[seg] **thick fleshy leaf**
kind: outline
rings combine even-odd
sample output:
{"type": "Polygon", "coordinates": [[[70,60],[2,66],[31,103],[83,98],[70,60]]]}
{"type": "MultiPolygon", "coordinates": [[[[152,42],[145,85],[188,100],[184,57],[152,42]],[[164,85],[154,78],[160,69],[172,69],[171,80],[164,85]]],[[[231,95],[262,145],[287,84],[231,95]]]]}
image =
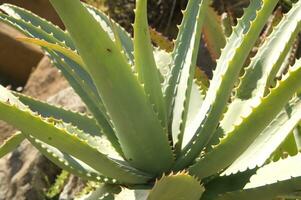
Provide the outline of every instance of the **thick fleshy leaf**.
{"type": "MultiPolygon", "coordinates": [[[[108,115],[104,106],[100,98],[93,82],[90,76],[86,70],[71,59],[60,53],[57,53],[49,49],[43,48],[46,50],[46,54],[53,60],[53,65],[60,69],[63,74],[75,91],[81,98],[85,103],[94,116],[98,124],[101,128],[103,133],[107,136],[118,152],[122,155],[123,153],[120,147],[118,140],[115,135],[113,128],[108,115]]],[[[29,12],[10,5],[4,4],[0,8],[12,16],[8,16],[0,13],[0,20],[10,25],[19,30],[27,36],[37,38],[52,43],[63,45],[65,43],[59,41],[52,33],[56,31],[53,25],[49,26],[44,24],[44,20],[34,15],[31,16],[30,20],[27,22],[23,20],[19,17],[20,13],[16,11],[20,11],[25,12],[28,19],[31,13],[29,12]],[[33,26],[32,21],[39,23],[38,27],[33,26]],[[50,26],[52,32],[48,33],[47,31],[50,26]],[[45,32],[42,27],[46,26],[45,32]]]]}
{"type": "Polygon", "coordinates": [[[97,93],[93,93],[87,86],[85,81],[82,81],[81,76],[69,67],[72,66],[77,66],[72,60],[68,59],[61,59],[60,55],[59,55],[52,51],[48,49],[48,56],[52,59],[55,66],[57,66],[68,80],[70,84],[73,88],[79,95],[90,111],[93,114],[94,118],[97,122],[98,127],[101,129],[101,133],[105,134],[112,144],[117,151],[123,156],[123,152],[121,148],[118,140],[115,134],[112,123],[110,123],[110,118],[107,113],[104,113],[106,110],[103,104],[99,98],[97,101],[97,93]]]}
{"type": "Polygon", "coordinates": [[[147,200],[147,197],[149,193],[149,190],[147,189],[139,189],[131,190],[133,189],[122,188],[121,194],[120,192],[118,195],[115,195],[115,200],[131,199],[136,200],[147,200]]]}
{"type": "Polygon", "coordinates": [[[191,163],[200,153],[210,140],[217,127],[227,104],[233,88],[242,67],[258,37],[266,21],[279,0],[255,0],[250,2],[249,6],[233,31],[231,36],[228,38],[226,47],[223,50],[221,56],[218,61],[214,75],[202,106],[193,122],[190,126],[186,128],[189,133],[194,133],[193,137],[188,144],[182,144],[183,150],[176,164],[175,169],[181,169],[191,163]]]}
{"type": "Polygon", "coordinates": [[[111,39],[116,41],[117,40],[119,41],[128,59],[130,64],[134,65],[134,54],[133,56],[134,48],[133,41],[131,36],[128,32],[112,19],[107,15],[103,12],[90,5],[86,4],[84,4],[92,15],[99,23],[106,32],[110,35],[111,39]]]}
{"type": "Polygon", "coordinates": [[[170,68],[169,67],[172,61],[172,59],[171,54],[167,52],[164,50],[158,49],[156,48],[154,52],[154,56],[156,63],[157,66],[160,73],[162,77],[161,84],[162,82],[162,87],[165,87],[166,83],[165,79],[166,80],[170,72],[170,68]]]}
{"type": "MultiPolygon", "coordinates": [[[[241,78],[239,87],[236,90],[236,95],[233,100],[224,116],[219,128],[215,134],[214,139],[225,134],[231,129],[232,125],[237,123],[240,119],[240,117],[245,115],[249,108],[261,98],[265,96],[267,90],[274,82],[275,77],[286,57],[289,53],[292,46],[301,28],[301,2],[298,2],[283,19],[266,40],[257,53],[246,70],[245,75],[241,78]]],[[[214,141],[209,144],[213,146],[214,141]]]]}
{"type": "Polygon", "coordinates": [[[285,140],[291,132],[301,119],[301,97],[299,96],[293,98],[277,116],[260,134],[248,148],[245,152],[240,155],[230,167],[223,173],[227,175],[240,171],[244,171],[247,169],[252,169],[257,166],[261,166],[269,159],[272,154],[285,140]]]}
{"type": "MultiPolygon", "coordinates": [[[[204,81],[208,81],[207,79],[205,80],[204,77],[200,77],[200,75],[195,75],[198,77],[192,82],[191,92],[189,100],[189,106],[187,116],[187,122],[188,124],[193,121],[193,120],[196,116],[198,109],[195,109],[201,107],[202,104],[204,100],[204,94],[206,89],[207,89],[205,85],[204,86],[204,81]]],[[[154,55],[155,55],[156,62],[161,74],[162,74],[163,79],[166,80],[168,77],[169,72],[170,74],[170,69],[169,67],[172,59],[171,54],[168,53],[163,50],[156,50],[154,55]]],[[[165,87],[164,84],[167,84],[167,82],[163,81],[163,87],[165,87]]],[[[201,72],[197,69],[196,73],[201,72]]],[[[185,141],[186,139],[184,136],[183,140],[185,141]]]]}
{"type": "Polygon", "coordinates": [[[172,53],[172,57],[171,70],[167,80],[167,85],[165,89],[165,97],[168,115],[171,121],[170,122],[173,141],[177,154],[181,149],[182,139],[186,124],[189,105],[189,101],[195,72],[197,57],[201,36],[201,31],[209,1],[207,0],[189,0],[186,10],[183,13],[183,19],[175,44],[174,50],[172,53]]]}
{"type": "Polygon", "coordinates": [[[0,86],[0,118],[12,125],[24,133],[28,134],[28,133],[36,139],[56,148],[80,160],[98,172],[112,178],[114,178],[122,182],[135,184],[147,181],[150,178],[148,177],[133,169],[125,164],[110,158],[102,153],[96,146],[90,144],[89,140],[80,137],[75,133],[69,131],[67,127],[56,126],[56,121],[50,118],[44,119],[31,111],[25,106],[4,87],[0,86]],[[133,173],[130,172],[134,170],[133,173]]]}
{"type": "Polygon", "coordinates": [[[294,136],[292,130],[288,135],[273,153],[267,161],[267,163],[270,162],[278,161],[280,159],[285,158],[288,156],[293,156],[298,154],[299,153],[297,147],[296,143],[295,142],[294,136]]]}
{"type": "Polygon", "coordinates": [[[49,104],[30,97],[20,93],[14,93],[14,95],[18,97],[21,102],[29,107],[32,111],[37,112],[44,117],[52,117],[59,120],[62,120],[67,123],[70,123],[82,130],[92,135],[99,135],[101,134],[101,130],[97,125],[95,120],[91,117],[87,115],[81,113],[77,113],[72,111],[67,110],[63,108],[52,105],[49,104]]]}
{"type": "MultiPolygon", "coordinates": [[[[204,101],[205,96],[203,93],[203,89],[195,81],[192,86],[191,90],[191,94],[190,98],[188,111],[187,118],[187,126],[190,126],[190,122],[191,124],[195,118],[196,116],[197,118],[198,108],[200,108],[201,107],[204,101]]],[[[186,131],[183,137],[183,142],[185,143],[190,139],[189,135],[186,131]]],[[[190,134],[192,134],[191,132],[190,134]]]]}
{"type": "MultiPolygon", "coordinates": [[[[35,138],[31,135],[27,135],[27,139],[45,156],[54,163],[61,168],[75,175],[87,180],[106,183],[113,184],[119,184],[118,180],[111,178],[99,173],[83,162],[60,150],[35,138]]],[[[84,132],[73,126],[60,121],[55,121],[55,125],[57,128],[66,129],[69,133],[77,136],[82,140],[86,141],[89,145],[94,147],[104,154],[108,155],[112,158],[117,159],[122,159],[117,153],[112,146],[108,140],[103,136],[93,136],[84,132]]]]}
{"type": "Polygon", "coordinates": [[[255,174],[257,169],[253,169],[251,170],[247,170],[243,172],[240,172],[236,174],[232,174],[229,176],[218,176],[211,178],[208,180],[204,180],[205,184],[204,183],[205,190],[204,194],[202,196],[201,200],[215,200],[219,195],[224,193],[229,192],[240,190],[242,190],[244,187],[249,181],[251,176],[255,174]]]}
{"type": "MultiPolygon", "coordinates": [[[[52,33],[49,33],[42,29],[41,26],[34,26],[31,22],[27,22],[20,18],[17,17],[20,15],[14,15],[10,16],[0,13],[0,20],[17,29],[29,37],[32,37],[52,44],[62,46],[58,48],[67,48],[68,52],[73,51],[64,46],[65,43],[60,41],[56,38],[54,36],[52,33]]],[[[90,76],[86,70],[85,71],[84,66],[78,65],[78,64],[74,62],[73,64],[69,62],[69,69],[73,71],[74,72],[74,76],[78,74],[82,77],[81,78],[82,83],[78,83],[79,85],[84,84],[86,90],[90,90],[93,91],[94,95],[99,99],[96,89],[90,76]]],[[[73,60],[68,57],[68,55],[61,54],[60,52],[61,58],[61,59],[66,60],[73,60]]],[[[7,7],[5,6],[0,6],[1,9],[6,12],[10,13],[12,13],[7,11],[7,7]]],[[[78,54],[75,52],[73,52],[73,54],[78,54]]],[[[43,48],[45,49],[47,53],[47,49],[43,48]]],[[[76,86],[75,89],[77,89],[76,86]]]]}
{"type": "Polygon", "coordinates": [[[151,190],[147,200],[182,200],[186,199],[193,200],[199,200],[201,196],[204,191],[204,189],[199,182],[199,181],[185,173],[179,173],[174,175],[172,174],[168,176],[164,176],[159,180],[156,183],[152,190],[151,190]]]}
{"type": "MultiPolygon", "coordinates": [[[[63,43],[68,47],[75,50],[75,46],[70,36],[70,35],[48,21],[40,17],[29,11],[19,7],[9,4],[2,4],[1,9],[9,15],[14,17],[17,19],[23,19],[31,24],[36,27],[41,27],[41,29],[49,34],[53,34],[54,37],[63,43]]],[[[114,23],[114,27],[115,26],[124,49],[131,61],[133,62],[133,56],[132,54],[133,50],[133,46],[131,37],[129,33],[112,20],[104,13],[102,11],[98,10],[94,7],[87,4],[83,4],[89,9],[89,11],[93,16],[106,31],[111,36],[113,40],[114,38],[112,27],[114,23]]]]}
{"type": "Polygon", "coordinates": [[[199,178],[203,178],[219,172],[233,163],[237,157],[241,155],[252,143],[258,136],[279,113],[296,92],[301,88],[301,79],[299,78],[301,75],[301,60],[297,60],[295,65],[290,70],[282,80],[278,82],[278,86],[272,90],[268,96],[259,101],[255,107],[250,107],[249,115],[244,116],[240,121],[240,123],[235,125],[226,137],[225,136],[215,148],[205,155],[199,160],[189,169],[191,174],[198,176],[199,178]]]}
{"type": "Polygon", "coordinates": [[[104,176],[93,169],[81,161],[61,151],[54,147],[42,142],[30,135],[27,135],[27,138],[36,149],[47,158],[56,165],[62,169],[86,180],[98,182],[106,182],[112,184],[118,184],[118,180],[110,178],[104,176]]]}
{"type": "Polygon", "coordinates": [[[57,44],[52,43],[38,39],[33,38],[29,38],[23,37],[25,38],[17,38],[18,41],[24,42],[37,45],[41,47],[43,47],[60,53],[64,55],[72,60],[78,64],[84,67],[83,61],[82,60],[80,56],[73,51],[57,44]]]}
{"type": "Polygon", "coordinates": [[[294,136],[298,151],[301,151],[301,129],[300,125],[297,125],[293,132],[294,136]]]}
{"type": "Polygon", "coordinates": [[[22,132],[17,132],[5,140],[3,142],[0,147],[0,158],[1,158],[7,154],[15,150],[21,143],[25,138],[24,134],[20,133],[22,132]]]}
{"type": "Polygon", "coordinates": [[[134,45],[135,65],[135,69],[138,75],[138,79],[143,85],[145,92],[154,108],[154,110],[158,115],[163,127],[167,128],[167,117],[165,103],[161,87],[160,75],[158,71],[153,53],[153,47],[151,43],[150,34],[148,30],[147,11],[147,0],[137,0],[136,3],[135,17],[134,30],[134,45]]]}
{"type": "Polygon", "coordinates": [[[235,199],[246,200],[251,200],[255,197],[259,200],[263,200],[279,198],[287,196],[294,196],[294,193],[300,192],[301,176],[301,156],[297,155],[274,163],[269,164],[258,170],[256,175],[252,176],[249,183],[245,186],[243,190],[237,191],[232,192],[224,194],[217,198],[219,200],[231,200],[235,199]]]}
{"type": "Polygon", "coordinates": [[[50,1],[62,19],[74,42],[94,82],[113,123],[124,154],[126,158],[133,166],[155,174],[160,173],[169,169],[173,162],[173,156],[166,132],[162,126],[160,121],[155,113],[149,100],[137,78],[132,72],[131,66],[128,63],[122,53],[108,35],[80,2],[79,0],[70,1],[66,0],[52,0],[50,1]]]}

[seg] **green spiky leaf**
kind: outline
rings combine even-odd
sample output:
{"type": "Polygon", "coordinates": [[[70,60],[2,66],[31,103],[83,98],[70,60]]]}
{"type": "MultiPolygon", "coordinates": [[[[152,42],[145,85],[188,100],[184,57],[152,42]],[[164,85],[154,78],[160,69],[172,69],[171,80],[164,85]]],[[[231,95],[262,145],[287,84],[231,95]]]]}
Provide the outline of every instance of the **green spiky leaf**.
{"type": "Polygon", "coordinates": [[[134,26],[134,40],[135,68],[137,72],[139,80],[143,85],[145,92],[149,97],[150,102],[153,104],[155,112],[157,112],[159,118],[162,122],[162,126],[167,127],[167,122],[166,109],[161,88],[160,78],[153,53],[153,48],[151,43],[150,34],[148,30],[147,13],[147,0],[137,0],[136,5],[136,15],[134,26]]]}
{"type": "Polygon", "coordinates": [[[17,132],[5,140],[4,141],[1,145],[0,148],[0,158],[1,158],[7,154],[15,150],[21,143],[25,138],[25,137],[21,132],[17,132]]]}
{"type": "Polygon", "coordinates": [[[301,74],[301,61],[297,60],[295,65],[288,74],[287,73],[283,80],[279,82],[277,87],[273,89],[269,95],[258,102],[256,107],[250,109],[249,115],[243,117],[240,123],[234,126],[230,132],[220,142],[216,147],[190,168],[191,173],[201,178],[212,175],[227,167],[250,145],[263,130],[277,115],[294,94],[301,86],[301,80],[298,78],[301,74]],[[265,114],[269,112],[269,115],[265,114]]]}
{"type": "MultiPolygon", "coordinates": [[[[47,158],[66,171],[87,180],[95,182],[98,188],[81,199],[136,200],[200,199],[205,200],[228,199],[252,199],[255,194],[257,199],[288,198],[300,198],[299,155],[271,164],[266,163],[291,154],[296,154],[298,149],[300,113],[301,60],[297,60],[295,66],[291,68],[284,78],[274,87],[275,78],[284,73],[295,57],[295,39],[300,30],[301,3],[297,1],[283,18],[276,28],[272,28],[280,10],[275,11],[275,17],[271,16],[278,0],[252,0],[235,27],[226,29],[233,33],[227,38],[224,34],[222,18],[209,7],[210,0],[189,0],[174,44],[167,43],[175,49],[169,53],[152,45],[147,20],[147,0],[136,0],[136,13],[134,25],[134,39],[120,26],[102,12],[78,0],[50,0],[67,28],[66,32],[28,11],[8,4],[1,5],[0,21],[12,26],[24,33],[27,38],[23,41],[38,44],[52,62],[62,73],[86,105],[90,116],[65,110],[16,93],[18,99],[6,89],[0,86],[0,118],[18,128],[22,133],[5,142],[0,150],[3,155],[17,146],[18,142],[25,138],[47,158]],[[195,69],[201,35],[203,30],[204,38],[213,59],[219,58],[211,83],[201,71],[195,69]],[[220,50],[226,42],[225,49],[220,50]]],[[[151,31],[157,41],[165,38],[151,31]]]]}
{"type": "Polygon", "coordinates": [[[234,199],[249,200],[253,199],[256,195],[256,199],[263,200],[270,199],[279,198],[287,196],[294,196],[294,193],[300,192],[301,176],[300,155],[296,155],[298,156],[288,158],[265,166],[257,171],[257,174],[251,177],[250,182],[245,186],[243,190],[227,193],[217,198],[219,200],[230,200],[234,199]]]}
{"type": "Polygon", "coordinates": [[[198,200],[201,196],[204,190],[202,186],[200,184],[195,178],[190,176],[187,174],[183,173],[179,173],[179,174],[170,175],[168,176],[164,176],[159,180],[156,183],[153,189],[151,190],[149,195],[147,199],[150,200],[182,200],[187,199],[194,200],[198,200]]]}
{"type": "Polygon", "coordinates": [[[78,135],[69,131],[66,127],[56,126],[56,121],[50,118],[48,119],[44,119],[31,111],[7,90],[4,87],[0,86],[1,93],[0,98],[0,118],[5,121],[11,124],[27,135],[31,135],[36,139],[54,147],[84,162],[92,168],[103,174],[105,174],[109,177],[125,182],[139,183],[147,180],[147,176],[129,173],[132,169],[125,164],[121,165],[116,161],[108,157],[99,151],[96,146],[91,145],[87,139],[79,137],[78,135]],[[28,123],[28,121],[35,122],[33,123],[28,123]]]}
{"type": "MultiPolygon", "coordinates": [[[[66,78],[70,84],[79,95],[83,101],[96,118],[98,125],[102,127],[102,132],[107,135],[107,136],[114,146],[119,153],[122,154],[118,140],[115,135],[112,125],[109,123],[110,119],[103,105],[93,82],[90,76],[86,70],[81,66],[76,63],[69,58],[64,55],[56,53],[49,49],[45,49],[47,55],[49,55],[53,62],[56,67],[61,70],[61,71],[66,78]]],[[[0,8],[7,13],[11,15],[9,16],[0,13],[0,20],[11,25],[30,37],[34,37],[52,43],[61,45],[68,44],[64,41],[70,40],[70,36],[58,28],[46,22],[42,19],[34,15],[29,12],[7,4],[3,4],[0,8]],[[65,39],[61,41],[54,37],[56,35],[60,35],[60,38],[64,36],[65,39]],[[26,19],[29,21],[24,21],[20,16],[26,15],[26,19]],[[53,34],[57,32],[57,34],[53,34]]]]}
{"type": "Polygon", "coordinates": [[[205,100],[194,121],[187,129],[193,137],[188,144],[183,144],[183,150],[177,162],[176,169],[182,168],[188,165],[198,156],[209,141],[218,125],[226,106],[236,80],[242,67],[258,37],[266,21],[276,5],[278,1],[274,0],[265,1],[259,0],[252,1],[230,36],[227,41],[227,45],[223,50],[221,56],[218,61],[216,69],[208,91],[207,91],[205,100]]]}
{"type": "Polygon", "coordinates": [[[277,116],[260,134],[254,141],[247,149],[247,150],[238,157],[224,173],[225,174],[229,174],[236,173],[239,171],[244,171],[247,169],[252,169],[258,166],[262,166],[269,158],[272,154],[288,136],[297,124],[301,119],[301,103],[300,96],[298,96],[293,98],[277,116]]]}
{"type": "MultiPolygon", "coordinates": [[[[252,60],[244,75],[241,80],[235,96],[225,115],[223,120],[221,122],[220,129],[224,134],[228,132],[232,125],[238,122],[239,118],[245,114],[250,106],[266,95],[267,90],[274,82],[274,78],[290,50],[301,28],[301,3],[299,2],[294,7],[283,19],[280,23],[274,30],[270,36],[266,39],[264,44],[260,48],[258,52],[252,60]],[[273,50],[277,49],[277,51],[273,50]]],[[[220,136],[222,133],[215,133],[220,136]]]]}
{"type": "Polygon", "coordinates": [[[181,150],[183,135],[185,128],[187,117],[192,84],[195,72],[195,68],[197,59],[198,47],[200,43],[201,32],[200,31],[203,25],[205,15],[209,1],[207,0],[193,0],[188,2],[186,10],[184,13],[183,20],[181,25],[179,31],[172,56],[171,70],[167,81],[167,85],[165,89],[165,97],[168,116],[172,116],[172,121],[168,122],[171,124],[173,142],[176,147],[176,154],[181,150]]]}
{"type": "Polygon", "coordinates": [[[93,135],[100,135],[102,134],[101,129],[97,125],[96,121],[90,116],[75,112],[67,110],[63,108],[52,105],[49,104],[30,97],[20,93],[14,93],[14,95],[18,97],[21,102],[29,107],[32,111],[37,112],[43,116],[44,117],[52,117],[59,120],[63,120],[65,122],[70,123],[84,131],[93,135]]]}
{"type": "Polygon", "coordinates": [[[116,133],[126,158],[133,165],[137,167],[153,173],[159,173],[168,169],[171,165],[173,161],[173,155],[167,139],[167,134],[162,126],[147,97],[144,92],[143,86],[139,83],[137,78],[132,72],[131,68],[124,57],[104,30],[99,25],[80,2],[79,0],[71,1],[51,0],[51,2],[61,17],[74,41],[81,56],[89,71],[107,110],[115,126],[116,133]],[[125,90],[124,85],[125,85],[132,90],[125,90]],[[94,59],[99,56],[103,59],[94,59]],[[91,29],[87,33],[85,29],[91,29]],[[158,148],[152,148],[155,144],[158,148]],[[91,40],[84,40],[88,37],[91,40]],[[140,119],[144,119],[142,124],[140,119]],[[77,12],[72,11],[77,10],[77,12]]]}

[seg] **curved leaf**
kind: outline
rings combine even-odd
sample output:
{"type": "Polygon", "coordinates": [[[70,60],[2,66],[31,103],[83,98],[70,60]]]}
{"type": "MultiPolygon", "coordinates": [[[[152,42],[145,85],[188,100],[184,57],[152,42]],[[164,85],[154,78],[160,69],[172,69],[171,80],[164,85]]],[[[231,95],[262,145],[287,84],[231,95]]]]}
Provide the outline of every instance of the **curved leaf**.
{"type": "Polygon", "coordinates": [[[165,104],[161,87],[160,77],[158,71],[153,53],[153,47],[151,43],[150,35],[148,30],[147,13],[147,0],[137,0],[136,3],[135,17],[134,30],[134,46],[135,64],[135,68],[138,75],[139,80],[143,85],[146,95],[148,95],[150,101],[153,106],[155,111],[158,115],[163,127],[167,128],[167,118],[165,104]]]}
{"type": "MultiPolygon", "coordinates": [[[[231,129],[232,125],[239,121],[241,116],[244,116],[250,106],[266,95],[266,91],[273,84],[276,74],[281,67],[282,64],[289,52],[301,28],[301,2],[298,2],[283,19],[266,40],[264,44],[259,49],[257,53],[246,70],[245,75],[241,78],[239,87],[236,90],[236,95],[233,100],[224,116],[224,117],[220,124],[218,132],[221,131],[225,134],[231,129]]],[[[220,136],[223,133],[215,133],[220,136]]]]}
{"type": "Polygon", "coordinates": [[[257,174],[251,177],[250,181],[243,190],[227,193],[217,198],[217,200],[231,200],[236,199],[247,200],[251,200],[255,197],[259,200],[273,199],[277,197],[279,198],[291,195],[293,196],[294,193],[300,192],[301,176],[301,155],[296,155],[298,156],[291,157],[265,166],[257,171],[257,174]]]}
{"type": "Polygon", "coordinates": [[[127,161],[137,168],[142,169],[155,174],[160,173],[169,169],[173,162],[173,156],[166,132],[163,128],[149,101],[147,96],[144,92],[143,86],[139,84],[137,78],[132,72],[131,67],[118,48],[108,35],[80,2],[79,0],[52,0],[50,1],[62,19],[74,42],[80,54],[90,73],[105,106],[113,122],[116,132],[118,138],[127,161]],[[94,59],[100,57],[102,59],[94,59]]]}
{"type": "Polygon", "coordinates": [[[84,163],[77,159],[61,151],[56,148],[46,144],[42,142],[30,135],[27,135],[27,138],[35,148],[37,148],[41,154],[42,154],[51,161],[55,164],[62,169],[67,171],[73,174],[86,180],[88,180],[98,182],[107,182],[111,184],[118,184],[118,183],[116,179],[109,178],[104,176],[93,169],[84,163]]]}
{"type": "Polygon", "coordinates": [[[84,67],[84,64],[80,56],[70,49],[68,49],[64,47],[57,44],[52,43],[38,39],[33,38],[29,38],[23,37],[25,38],[17,38],[18,41],[29,43],[37,45],[41,47],[44,47],[60,53],[62,53],[62,54],[76,62],[78,64],[84,67]]]}
{"type": "Polygon", "coordinates": [[[77,73],[70,68],[71,65],[75,65],[73,61],[68,59],[62,60],[60,56],[48,49],[48,55],[53,61],[56,66],[63,72],[65,77],[68,79],[70,84],[79,95],[90,111],[93,115],[96,121],[98,126],[101,130],[100,132],[106,135],[116,150],[121,155],[123,155],[123,152],[120,146],[118,139],[115,134],[114,130],[111,123],[110,123],[108,114],[104,112],[105,108],[102,102],[96,100],[96,94],[91,92],[86,86],[84,81],[81,80],[77,73]]]}
{"type": "Polygon", "coordinates": [[[264,26],[266,21],[279,0],[253,0],[245,11],[244,16],[240,19],[231,36],[228,38],[226,47],[223,50],[220,59],[218,60],[216,69],[208,90],[206,94],[206,97],[198,114],[191,126],[187,127],[187,131],[195,134],[188,144],[183,144],[183,150],[176,164],[175,169],[181,169],[189,164],[198,156],[209,141],[216,129],[224,111],[230,96],[237,77],[247,58],[261,31],[264,26]]]}
{"type": "Polygon", "coordinates": [[[99,10],[94,7],[87,4],[84,4],[92,15],[98,22],[106,32],[110,35],[111,39],[118,40],[119,40],[128,59],[130,63],[130,64],[134,65],[134,54],[133,56],[134,48],[133,41],[131,35],[123,28],[117,23],[113,20],[109,18],[106,14],[99,10]]]}
{"type": "Polygon", "coordinates": [[[164,176],[159,180],[156,182],[147,199],[148,200],[182,200],[186,199],[193,200],[199,200],[201,196],[204,191],[204,189],[196,179],[184,173],[180,173],[178,174],[173,174],[168,176],[164,176]]]}
{"type": "Polygon", "coordinates": [[[301,75],[301,60],[297,60],[295,65],[291,69],[289,73],[285,76],[283,80],[279,82],[277,87],[273,89],[269,95],[258,102],[256,107],[250,109],[249,115],[242,118],[239,124],[235,125],[225,138],[221,139],[220,143],[211,151],[199,160],[193,166],[189,168],[190,173],[202,178],[215,174],[229,166],[234,160],[246,150],[264,129],[277,115],[285,105],[300,88],[301,86],[301,79],[299,78],[301,75]]]}
{"type": "Polygon", "coordinates": [[[32,111],[37,112],[44,117],[52,117],[59,120],[62,120],[67,123],[70,123],[82,130],[88,133],[93,135],[97,135],[101,134],[101,129],[97,126],[96,121],[89,116],[83,114],[70,111],[63,108],[52,105],[49,104],[30,97],[20,93],[13,93],[14,95],[18,97],[21,102],[29,107],[32,111]]]}
{"type": "Polygon", "coordinates": [[[164,87],[167,114],[171,121],[169,123],[171,129],[173,142],[177,154],[180,152],[182,144],[183,135],[186,124],[189,105],[190,94],[196,67],[197,55],[201,37],[201,31],[209,1],[207,0],[190,0],[185,11],[183,13],[183,19],[175,44],[174,50],[172,53],[172,61],[169,75],[167,78],[167,84],[165,89],[164,87]]]}
{"type": "Polygon", "coordinates": [[[139,174],[138,171],[131,173],[134,170],[125,164],[122,165],[118,162],[101,153],[95,146],[91,146],[87,141],[79,137],[75,133],[71,133],[64,127],[56,127],[55,124],[57,122],[50,118],[48,119],[44,119],[38,116],[31,111],[9,92],[4,87],[0,86],[0,118],[5,121],[11,124],[24,133],[30,133],[33,137],[66,153],[80,160],[99,172],[111,178],[115,178],[121,182],[136,184],[146,182],[150,178],[143,174],[139,174]]]}
{"type": "Polygon", "coordinates": [[[271,155],[278,147],[288,136],[296,125],[301,119],[301,97],[299,96],[293,98],[277,116],[260,134],[254,141],[247,149],[247,150],[240,155],[227,169],[223,174],[230,175],[228,174],[236,173],[239,171],[244,171],[247,169],[252,169],[257,166],[261,166],[268,160],[271,155]]]}
{"type": "MultiPolygon", "coordinates": [[[[56,53],[49,49],[45,49],[48,56],[53,60],[54,66],[61,70],[61,71],[75,91],[81,98],[85,103],[94,116],[102,130],[103,133],[106,134],[109,139],[119,153],[123,155],[120,145],[116,137],[108,116],[105,108],[101,100],[93,82],[90,76],[86,70],[81,66],[62,54],[56,53]]],[[[26,22],[18,18],[19,15],[12,15],[15,17],[8,16],[0,13],[0,20],[14,27],[22,32],[28,36],[37,38],[42,39],[48,42],[54,43],[59,42],[53,36],[52,34],[49,34],[41,29],[32,25],[30,21],[26,22]]],[[[7,7],[0,7],[6,12],[7,7]]],[[[39,21],[43,21],[41,18],[39,21]]]]}
{"type": "Polygon", "coordinates": [[[22,132],[17,132],[8,138],[1,144],[0,149],[0,158],[1,158],[7,154],[15,150],[21,143],[25,138],[24,134],[20,133],[22,132]]]}

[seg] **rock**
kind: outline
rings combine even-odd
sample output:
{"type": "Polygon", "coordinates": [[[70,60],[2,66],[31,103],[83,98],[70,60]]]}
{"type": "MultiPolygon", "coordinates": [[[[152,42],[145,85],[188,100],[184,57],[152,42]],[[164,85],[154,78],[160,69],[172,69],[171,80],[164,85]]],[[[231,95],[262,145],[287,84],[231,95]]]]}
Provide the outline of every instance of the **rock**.
{"type": "Polygon", "coordinates": [[[22,34],[6,24],[0,23],[0,78],[1,84],[6,84],[4,85],[10,84],[16,87],[19,86],[23,86],[26,82],[32,70],[32,68],[36,66],[43,56],[41,50],[34,46],[22,43],[16,40],[17,37],[24,37],[22,34]]]}
{"type": "Polygon", "coordinates": [[[14,132],[16,130],[11,126],[7,125],[5,122],[1,121],[0,122],[0,144],[14,132]]]}
{"type": "Polygon", "coordinates": [[[46,55],[40,62],[37,67],[36,69],[31,75],[24,89],[23,93],[34,97],[43,100],[45,100],[54,95],[65,88],[68,87],[68,83],[65,79],[59,72],[51,63],[48,57],[46,55]]]}
{"type": "Polygon", "coordinates": [[[70,110],[80,112],[82,113],[87,112],[87,109],[85,105],[81,100],[80,98],[74,91],[71,87],[69,87],[59,92],[55,95],[51,97],[47,100],[48,103],[56,105],[61,105],[65,107],[63,108],[70,110]]]}
{"type": "Polygon", "coordinates": [[[59,197],[59,200],[71,200],[73,199],[84,189],[85,185],[85,181],[75,176],[71,175],[69,178],[67,183],[64,188],[59,197]]]}
{"type": "Polygon", "coordinates": [[[32,147],[31,144],[26,141],[24,141],[17,150],[9,154],[0,160],[0,200],[37,200],[44,199],[44,195],[45,189],[49,187],[49,183],[52,183],[60,170],[45,158],[39,154],[37,150],[32,147]]]}

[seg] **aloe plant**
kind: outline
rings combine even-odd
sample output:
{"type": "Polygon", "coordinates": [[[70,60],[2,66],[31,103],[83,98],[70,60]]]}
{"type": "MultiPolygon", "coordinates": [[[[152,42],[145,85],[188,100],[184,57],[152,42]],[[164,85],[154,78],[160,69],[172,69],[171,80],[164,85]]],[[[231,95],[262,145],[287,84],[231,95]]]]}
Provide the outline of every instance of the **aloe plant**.
{"type": "Polygon", "coordinates": [[[213,78],[208,89],[194,80],[199,43],[203,24],[212,32],[217,25],[216,20],[211,28],[206,17],[216,17],[212,10],[207,11],[210,0],[189,0],[172,52],[168,53],[161,49],[152,46],[147,19],[147,0],[136,0],[134,39],[121,27],[100,11],[77,0],[50,0],[66,26],[66,32],[24,9],[8,4],[1,5],[0,20],[23,32],[27,37],[19,40],[40,45],[56,67],[60,70],[89,109],[89,114],[77,113],[53,106],[16,92],[12,92],[0,86],[0,119],[12,124],[21,131],[7,140],[0,148],[1,157],[14,149],[24,139],[28,140],[44,155],[61,168],[82,178],[99,183],[99,188],[79,199],[134,199],[138,200],[217,199],[253,199],[300,198],[301,170],[301,155],[297,153],[279,161],[276,159],[277,155],[284,156],[283,152],[293,153],[300,143],[299,124],[301,117],[301,59],[297,61],[279,81],[274,79],[283,68],[301,27],[301,2],[295,3],[291,9],[265,40],[248,66],[244,68],[247,59],[266,23],[278,2],[277,0],[253,0],[245,11],[243,16],[232,30],[232,34],[226,38],[225,46],[220,52],[220,46],[224,41],[221,27],[216,29],[217,40],[210,38],[210,47],[215,57],[219,57],[213,78]]]}

